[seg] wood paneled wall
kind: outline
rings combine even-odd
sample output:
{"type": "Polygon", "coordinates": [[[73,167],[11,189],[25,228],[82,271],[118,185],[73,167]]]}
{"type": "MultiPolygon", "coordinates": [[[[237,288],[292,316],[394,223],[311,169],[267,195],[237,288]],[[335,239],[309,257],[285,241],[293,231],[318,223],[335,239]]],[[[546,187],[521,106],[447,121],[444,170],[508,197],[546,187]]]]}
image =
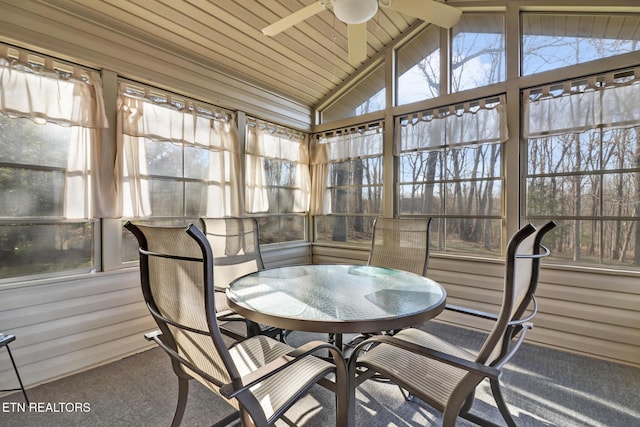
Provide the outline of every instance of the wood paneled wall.
{"type": "MultiPolygon", "coordinates": [[[[152,347],[144,340],[143,333],[154,329],[155,325],[142,299],[138,271],[136,269],[115,273],[104,273],[76,278],[67,277],[58,281],[50,280],[43,284],[33,283],[26,286],[0,288],[0,323],[3,332],[16,335],[16,340],[11,347],[25,385],[32,385],[45,382],[115,360],[152,347]]],[[[0,360],[0,384],[14,384],[16,380],[9,359],[3,356],[0,360]]]]}
{"type": "MultiPolygon", "coordinates": [[[[11,348],[24,383],[27,387],[43,383],[113,361],[155,346],[144,340],[143,334],[157,328],[144,303],[140,286],[138,268],[113,273],[97,273],[93,275],[56,280],[17,286],[8,285],[0,288],[0,330],[17,337],[11,348]]],[[[308,244],[301,244],[263,250],[263,258],[266,268],[292,264],[306,264],[310,262],[310,248],[308,244]]],[[[17,381],[9,360],[2,352],[0,356],[0,384],[9,386],[17,381]]]]}

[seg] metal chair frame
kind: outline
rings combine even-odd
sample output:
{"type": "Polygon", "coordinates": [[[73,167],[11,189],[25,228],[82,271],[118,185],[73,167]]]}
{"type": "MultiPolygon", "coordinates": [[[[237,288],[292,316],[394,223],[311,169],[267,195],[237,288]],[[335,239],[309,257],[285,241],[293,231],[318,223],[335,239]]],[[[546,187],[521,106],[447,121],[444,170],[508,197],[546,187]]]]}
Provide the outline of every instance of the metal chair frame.
{"type": "Polygon", "coordinates": [[[174,372],[178,378],[179,396],[171,427],[180,426],[185,411],[190,380],[195,379],[236,406],[239,410],[213,425],[223,426],[237,419],[245,426],[267,427],[272,425],[316,383],[336,392],[336,426],[346,427],[348,390],[346,364],[339,349],[325,342],[317,341],[294,348],[266,336],[255,336],[239,342],[228,348],[219,328],[215,308],[215,292],[213,282],[213,257],[211,247],[204,233],[192,224],[188,228],[140,226],[127,222],[124,227],[135,235],[139,243],[141,284],[146,305],[160,330],[145,334],[146,339],[153,341],[170,356],[174,372]],[[164,289],[167,270],[176,276],[170,278],[168,292],[190,292],[184,301],[179,301],[169,309],[169,313],[178,313],[179,318],[192,319],[194,310],[204,311],[205,320],[201,314],[196,314],[195,324],[206,322],[205,328],[183,324],[163,313],[172,300],[157,301],[153,289],[164,289]],[[149,250],[149,240],[158,246],[160,237],[150,240],[146,233],[153,233],[153,229],[165,229],[168,240],[180,240],[187,249],[181,249],[180,243],[162,241],[163,250],[149,250]],[[332,356],[331,364],[312,355],[319,350],[328,350],[332,356]],[[166,266],[152,275],[152,264],[169,259],[175,266],[166,266]],[[199,299],[199,292],[203,292],[201,306],[185,306],[191,301],[199,299]],[[241,373],[239,363],[244,363],[249,372],[241,373]],[[256,393],[267,393],[266,400],[259,399],[256,393]],[[265,413],[264,404],[272,405],[269,414],[265,413]],[[273,376],[290,372],[286,377],[277,379],[273,376]],[[291,386],[292,378],[296,379],[298,386],[291,386]],[[259,356],[265,360],[260,362],[252,356],[259,356]],[[252,354],[252,349],[256,349],[260,353],[252,354]],[[252,362],[246,366],[246,357],[252,362]],[[195,287],[184,290],[193,283],[195,287]],[[202,289],[195,294],[192,289],[202,289]],[[264,387],[254,387],[264,382],[264,387]],[[276,402],[271,400],[271,392],[276,402]],[[198,353],[189,353],[190,349],[198,353]]]}
{"type": "Polygon", "coordinates": [[[29,400],[24,386],[16,364],[8,343],[15,341],[16,337],[13,335],[8,335],[0,334],[0,347],[6,348],[20,387],[16,388],[2,389],[0,392],[17,391],[21,391],[27,404],[29,404],[29,400]]]}
{"type": "MultiPolygon", "coordinates": [[[[480,350],[475,356],[421,330],[413,329],[404,330],[393,336],[383,335],[375,336],[364,341],[355,348],[349,362],[349,372],[351,381],[350,398],[355,399],[355,388],[367,379],[382,375],[409,392],[409,399],[415,396],[443,413],[442,426],[454,427],[458,416],[483,426],[497,426],[497,424],[471,413],[477,385],[485,379],[489,379],[492,393],[504,421],[511,427],[516,425],[502,394],[499,381],[503,367],[513,356],[523,343],[526,332],[533,327],[532,320],[537,312],[537,303],[534,295],[538,280],[540,259],[549,255],[549,250],[540,244],[545,234],[555,227],[555,222],[551,221],[537,229],[529,224],[520,229],[510,240],[507,250],[504,288],[502,307],[498,315],[451,305],[446,309],[495,321],[494,326],[480,350]],[[410,357],[412,361],[429,367],[429,372],[409,372],[400,367],[387,366],[382,360],[406,360],[410,357]],[[518,262],[527,262],[528,275],[516,278],[518,262]],[[519,253],[520,245],[528,239],[531,246],[531,253],[519,253]],[[429,384],[430,390],[422,390],[418,384],[429,384]],[[517,278],[522,290],[522,295],[516,292],[517,278]],[[459,369],[453,372],[447,365],[459,369]],[[419,376],[422,382],[413,380],[419,376]],[[443,395],[448,396],[444,402],[443,395]]],[[[352,423],[355,418],[355,409],[351,406],[349,415],[352,423]]]]}

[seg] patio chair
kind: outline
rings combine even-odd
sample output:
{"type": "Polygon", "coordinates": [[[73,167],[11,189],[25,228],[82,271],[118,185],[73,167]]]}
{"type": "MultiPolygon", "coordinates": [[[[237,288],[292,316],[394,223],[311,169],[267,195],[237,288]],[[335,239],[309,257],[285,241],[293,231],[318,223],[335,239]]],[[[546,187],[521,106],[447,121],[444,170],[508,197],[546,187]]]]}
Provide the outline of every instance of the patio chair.
{"type": "MultiPolygon", "coordinates": [[[[372,266],[397,269],[421,275],[426,277],[429,258],[429,235],[431,218],[390,218],[376,217],[373,224],[373,233],[370,252],[367,265],[372,266]]],[[[370,332],[353,337],[346,345],[350,347],[354,347],[368,337],[375,335],[370,332]]],[[[398,330],[381,331],[380,333],[392,335],[398,332],[398,330]]]]}
{"type": "Polygon", "coordinates": [[[325,385],[336,393],[336,425],[347,425],[346,396],[348,391],[345,362],[337,348],[324,342],[312,342],[296,349],[265,335],[250,337],[227,348],[218,324],[215,308],[213,257],[210,245],[205,235],[194,224],[186,228],[136,225],[128,222],[124,226],[135,235],[139,244],[141,285],[146,304],[160,330],[145,335],[147,339],[155,341],[171,358],[173,369],[178,378],[179,390],[178,402],[172,423],[174,427],[180,425],[187,401],[189,380],[194,379],[225,400],[238,411],[218,422],[214,426],[223,426],[238,418],[244,426],[270,427],[277,420],[315,384],[325,385]],[[332,362],[320,359],[310,354],[320,349],[328,349],[333,357],[332,362]]]}
{"type": "MultiPolygon", "coordinates": [[[[556,226],[554,222],[549,222],[536,230],[531,223],[519,230],[510,240],[507,251],[502,305],[498,316],[451,305],[446,308],[463,313],[496,321],[480,350],[474,354],[422,330],[412,328],[403,330],[392,336],[375,336],[363,342],[355,348],[349,363],[349,373],[353,382],[350,391],[350,398],[355,399],[355,388],[365,380],[379,376],[386,378],[409,392],[409,398],[417,397],[443,414],[442,426],[453,427],[458,415],[480,425],[496,425],[471,413],[476,388],[483,379],[488,378],[493,396],[503,418],[509,426],[516,426],[501,393],[499,380],[503,366],[512,358],[524,340],[525,334],[532,326],[531,322],[538,310],[534,294],[537,286],[540,258],[548,255],[549,251],[540,244],[545,234],[556,226]],[[366,353],[360,350],[373,345],[366,353]]],[[[350,417],[355,417],[355,410],[350,407],[350,417]]]]}
{"type": "Polygon", "coordinates": [[[256,218],[200,218],[201,229],[207,237],[213,252],[214,283],[216,310],[220,328],[226,335],[238,340],[261,333],[274,337],[283,333],[280,329],[261,326],[244,318],[231,309],[228,304],[225,292],[230,283],[237,278],[256,271],[264,269],[264,266],[259,245],[259,228],[256,218]],[[246,325],[246,331],[244,335],[231,326],[230,322],[241,322],[246,325]]]}
{"type": "Polygon", "coordinates": [[[403,270],[426,276],[429,258],[429,234],[431,218],[389,218],[377,217],[374,221],[372,243],[367,265],[403,270]]]}

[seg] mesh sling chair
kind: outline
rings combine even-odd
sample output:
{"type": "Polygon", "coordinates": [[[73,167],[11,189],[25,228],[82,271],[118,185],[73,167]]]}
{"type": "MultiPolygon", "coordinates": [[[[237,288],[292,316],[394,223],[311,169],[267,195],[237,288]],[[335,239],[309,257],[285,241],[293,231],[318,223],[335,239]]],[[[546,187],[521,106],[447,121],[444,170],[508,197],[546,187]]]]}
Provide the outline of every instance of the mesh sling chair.
{"type": "Polygon", "coordinates": [[[187,227],[160,227],[136,225],[129,222],[124,226],[135,235],[139,243],[141,285],[146,304],[160,330],[146,335],[147,339],[153,340],[170,356],[179,384],[179,395],[172,426],[180,425],[186,405],[189,380],[194,379],[223,398],[239,411],[218,422],[215,426],[223,426],[239,417],[244,426],[270,426],[317,382],[336,392],[336,411],[337,425],[344,426],[347,420],[346,399],[348,388],[346,381],[346,365],[338,349],[324,342],[313,342],[295,349],[281,342],[264,335],[258,335],[236,343],[228,349],[217,323],[213,279],[213,258],[210,246],[204,234],[194,225],[187,227]],[[329,349],[334,362],[325,361],[310,354],[319,349],[329,349]],[[327,379],[328,374],[336,380],[327,379]]]}
{"type": "Polygon", "coordinates": [[[213,263],[216,312],[220,328],[226,335],[238,340],[261,333],[274,337],[282,333],[278,328],[261,327],[239,315],[228,306],[225,290],[234,279],[253,272],[264,269],[259,244],[259,228],[256,218],[200,218],[200,225],[209,242],[213,252],[213,263]],[[229,322],[241,322],[246,325],[246,334],[242,334],[233,328],[229,322]]]}
{"type": "Polygon", "coordinates": [[[372,243],[367,265],[399,269],[426,276],[429,258],[429,234],[431,218],[410,219],[388,218],[377,217],[374,221],[372,243]]]}
{"type": "MultiPolygon", "coordinates": [[[[502,305],[499,314],[495,315],[453,306],[446,307],[472,316],[478,316],[495,321],[494,326],[477,354],[471,353],[429,333],[413,328],[403,330],[392,336],[375,336],[363,342],[354,350],[349,363],[349,371],[352,384],[350,388],[350,398],[355,400],[355,388],[365,380],[378,375],[389,380],[443,413],[443,427],[454,426],[458,415],[479,425],[492,426],[497,425],[471,413],[476,388],[485,377],[489,379],[492,393],[502,417],[510,427],[516,425],[502,396],[499,380],[502,368],[514,355],[523,341],[527,330],[532,327],[531,321],[538,310],[534,295],[537,286],[540,258],[548,255],[549,251],[540,244],[543,236],[556,225],[552,221],[537,229],[529,223],[513,236],[508,244],[502,305]],[[374,347],[365,352],[361,350],[373,343],[374,347]]],[[[350,406],[350,418],[355,418],[355,409],[350,406]]]]}
{"type": "MultiPolygon", "coordinates": [[[[376,217],[373,224],[373,236],[367,265],[372,266],[397,269],[412,272],[426,277],[429,258],[429,237],[431,218],[390,218],[376,217]]],[[[347,345],[353,347],[371,334],[363,334],[353,338],[347,345]]],[[[384,331],[384,333],[392,335],[398,331],[390,331],[384,331]]]]}

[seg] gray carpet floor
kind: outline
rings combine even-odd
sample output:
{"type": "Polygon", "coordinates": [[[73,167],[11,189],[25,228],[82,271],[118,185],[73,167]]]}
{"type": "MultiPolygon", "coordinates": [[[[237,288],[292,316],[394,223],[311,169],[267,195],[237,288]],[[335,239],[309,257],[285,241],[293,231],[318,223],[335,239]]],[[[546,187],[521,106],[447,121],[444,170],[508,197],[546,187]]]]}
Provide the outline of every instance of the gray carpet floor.
{"type": "MultiPolygon", "coordinates": [[[[506,369],[502,378],[503,392],[518,426],[573,426],[640,427],[640,369],[625,366],[546,348],[525,344],[506,369]]],[[[39,404],[43,412],[20,411],[21,394],[15,393],[1,398],[0,425],[8,427],[59,427],[169,426],[177,397],[177,383],[167,356],[160,349],[153,349],[97,368],[30,389],[28,393],[31,401],[39,404]]],[[[368,381],[357,390],[357,426],[440,426],[440,415],[420,402],[406,402],[395,385],[368,381]]],[[[277,426],[315,426],[322,427],[335,425],[333,395],[317,386],[287,413],[277,426]]],[[[183,426],[208,426],[231,412],[231,408],[219,398],[192,380],[183,426]]],[[[476,332],[431,322],[423,327],[472,350],[479,346],[485,336],[476,332]]],[[[476,412],[504,426],[490,394],[488,383],[480,387],[474,408],[476,412]]],[[[308,339],[294,334],[290,340],[308,339]]],[[[458,425],[471,426],[469,422],[461,420],[458,425]]]]}

